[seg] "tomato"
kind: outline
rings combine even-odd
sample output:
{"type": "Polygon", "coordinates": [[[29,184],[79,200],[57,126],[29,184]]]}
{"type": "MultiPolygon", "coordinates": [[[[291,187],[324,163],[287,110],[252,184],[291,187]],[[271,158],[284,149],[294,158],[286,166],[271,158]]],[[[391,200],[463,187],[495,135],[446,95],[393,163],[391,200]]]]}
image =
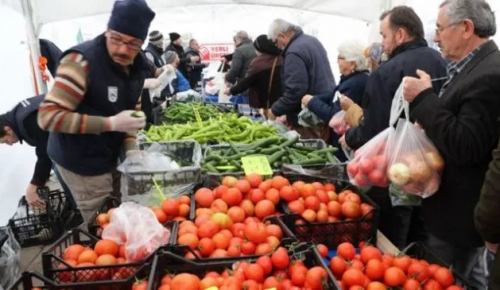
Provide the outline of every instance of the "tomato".
{"type": "Polygon", "coordinates": [[[326,183],[324,186],[324,190],[327,191],[335,191],[336,189],[335,185],[331,183],[326,183]]]}
{"type": "Polygon", "coordinates": [[[146,290],[148,285],[148,282],[146,281],[138,281],[134,283],[132,287],[132,290],[146,290]]]}
{"type": "Polygon", "coordinates": [[[463,287],[457,286],[458,285],[453,285],[448,287],[447,286],[446,290],[463,290],[463,287]]]}
{"type": "Polygon", "coordinates": [[[270,201],[275,205],[278,205],[280,201],[280,194],[278,190],[274,188],[272,188],[267,191],[266,192],[266,199],[270,201]]]}
{"type": "Polygon", "coordinates": [[[284,269],[289,266],[290,262],[290,259],[286,249],[282,248],[279,248],[273,253],[271,257],[272,261],[274,267],[278,269],[284,269]]]}
{"type": "Polygon", "coordinates": [[[212,254],[215,249],[215,244],[213,240],[209,238],[203,238],[199,241],[198,248],[198,249],[203,257],[208,257],[212,254]]]}
{"type": "Polygon", "coordinates": [[[176,275],[172,280],[170,286],[171,286],[171,290],[199,290],[200,286],[200,280],[197,276],[190,274],[184,273],[183,273],[176,275]]]}
{"type": "Polygon", "coordinates": [[[407,271],[412,262],[410,257],[405,255],[406,256],[395,257],[393,261],[393,266],[396,267],[400,268],[405,273],[407,273],[407,271]]]}
{"type": "Polygon", "coordinates": [[[364,269],[364,266],[362,262],[356,259],[352,260],[347,263],[347,269],[351,269],[352,268],[362,270],[364,269]]]}
{"type": "Polygon", "coordinates": [[[240,204],[243,198],[243,196],[241,190],[238,188],[229,188],[222,196],[222,200],[229,206],[235,206],[240,204]]]}
{"type": "MultiPolygon", "coordinates": [[[[79,282],[84,282],[95,281],[100,278],[100,272],[93,269],[86,269],[84,270],[80,270],[76,271],[76,280],[79,282]]],[[[95,266],[93,263],[85,262],[81,263],[79,263],[77,267],[79,267],[86,268],[95,266]]]]}
{"type": "Polygon", "coordinates": [[[355,255],[356,255],[356,251],[354,247],[351,243],[341,243],[337,248],[337,252],[339,256],[346,260],[350,260],[354,259],[355,255]]]}
{"type": "Polygon", "coordinates": [[[161,280],[160,284],[163,285],[170,285],[171,281],[174,276],[175,275],[167,274],[166,275],[165,274],[161,280]]]}
{"type": "Polygon", "coordinates": [[[288,279],[288,274],[286,270],[284,270],[276,269],[273,273],[272,275],[279,281],[281,281],[285,279],[288,279]]]}
{"type": "Polygon", "coordinates": [[[257,217],[262,219],[275,213],[275,207],[274,203],[268,200],[263,200],[259,202],[258,202],[255,207],[255,214],[257,217]]]}
{"type": "Polygon", "coordinates": [[[271,179],[263,181],[259,186],[258,189],[263,190],[261,191],[266,192],[272,188],[272,181],[271,179]]]}
{"type": "Polygon", "coordinates": [[[345,271],[342,277],[343,284],[347,287],[349,287],[357,285],[359,286],[363,286],[365,281],[365,277],[362,271],[358,269],[357,269],[352,268],[345,271]]]}
{"type": "Polygon", "coordinates": [[[210,209],[211,209],[213,213],[226,213],[228,209],[228,204],[223,200],[221,199],[217,199],[211,204],[210,209]]]}
{"type": "Polygon", "coordinates": [[[258,264],[251,264],[244,272],[247,279],[250,279],[260,283],[264,282],[264,276],[265,278],[264,269],[258,264]]]}
{"type": "Polygon", "coordinates": [[[74,244],[69,246],[64,250],[63,259],[66,260],[74,260],[76,261],[80,255],[82,253],[86,250],[88,250],[86,248],[79,244],[74,244]]]}
{"type": "Polygon", "coordinates": [[[87,249],[80,254],[77,261],[78,264],[86,263],[90,263],[94,264],[98,257],[98,256],[93,250],[87,249]]]}
{"type": "MultiPolygon", "coordinates": [[[[62,271],[64,272],[59,272],[57,275],[58,279],[63,283],[67,283],[72,281],[74,277],[74,272],[70,271],[62,271]]],[[[66,263],[69,264],[70,267],[75,267],[77,266],[77,262],[74,260],[65,260],[66,263]]],[[[63,269],[68,268],[64,263],[60,263],[58,267],[58,269],[63,269]]]]}
{"type": "Polygon", "coordinates": [[[307,221],[310,222],[315,222],[316,220],[317,214],[314,210],[310,209],[306,209],[302,214],[301,216],[307,221]]]}
{"type": "Polygon", "coordinates": [[[365,265],[369,260],[373,259],[382,260],[382,252],[377,248],[373,246],[366,246],[361,250],[360,255],[361,260],[365,265]]]}
{"type": "Polygon", "coordinates": [[[258,174],[254,173],[250,174],[245,176],[245,180],[248,181],[252,188],[258,188],[263,181],[262,177],[258,174]]]}
{"type": "Polygon", "coordinates": [[[342,211],[342,207],[340,203],[336,201],[330,201],[327,205],[327,210],[329,215],[332,216],[336,217],[340,217],[342,211]]]}
{"type": "Polygon", "coordinates": [[[207,220],[199,227],[197,233],[199,238],[212,238],[215,234],[219,232],[219,227],[215,222],[211,220],[207,220]]]}
{"type": "Polygon", "coordinates": [[[239,191],[243,194],[249,193],[252,188],[252,187],[249,181],[245,179],[239,179],[234,185],[235,188],[239,189],[239,191]]]}
{"type": "Polygon", "coordinates": [[[239,223],[244,221],[245,217],[245,212],[241,207],[237,206],[233,206],[228,210],[227,214],[231,219],[234,223],[239,223]]]}
{"type": "Polygon", "coordinates": [[[429,274],[429,278],[434,278],[434,275],[436,271],[440,268],[441,268],[441,266],[436,264],[431,264],[430,266],[429,264],[428,270],[429,274]]]}
{"type": "Polygon", "coordinates": [[[281,176],[276,176],[271,179],[272,181],[271,185],[274,189],[279,190],[285,186],[290,185],[290,182],[285,178],[281,176]]]}
{"type": "Polygon", "coordinates": [[[269,244],[269,246],[270,246],[272,250],[274,250],[279,247],[280,243],[280,240],[274,236],[268,236],[267,239],[267,244],[269,244]]]}
{"type": "MultiPolygon", "coordinates": [[[[325,210],[319,210],[317,213],[316,218],[317,222],[328,222],[328,212],[325,210]]],[[[321,205],[323,205],[322,203],[321,205]]]]}
{"type": "Polygon", "coordinates": [[[251,200],[244,200],[240,203],[240,207],[244,210],[246,218],[254,215],[255,207],[251,200]]]}
{"type": "Polygon", "coordinates": [[[277,279],[277,278],[272,276],[267,278],[266,278],[263,284],[262,290],[263,289],[277,288],[275,289],[277,290],[283,290],[283,288],[280,283],[277,279]]]}
{"type": "Polygon", "coordinates": [[[386,286],[383,283],[379,282],[371,282],[367,285],[366,290],[386,290],[386,286]]]}
{"type": "Polygon", "coordinates": [[[270,224],[266,226],[267,235],[270,236],[274,236],[281,240],[283,233],[281,227],[277,225],[274,224],[270,224]]]}
{"type": "Polygon", "coordinates": [[[178,237],[178,244],[182,245],[186,245],[190,247],[190,248],[194,250],[195,249],[198,247],[199,240],[197,235],[191,233],[187,233],[178,237]]]}
{"type": "Polygon", "coordinates": [[[272,273],[273,268],[272,259],[268,256],[262,256],[257,259],[256,263],[260,265],[264,271],[264,275],[266,275],[266,276],[272,273]]]}
{"type": "Polygon", "coordinates": [[[184,227],[179,229],[178,234],[178,236],[180,236],[184,235],[188,233],[196,235],[198,235],[198,228],[194,226],[190,226],[188,227],[184,227]]]}
{"type": "Polygon", "coordinates": [[[237,179],[235,177],[231,176],[225,176],[222,180],[222,185],[229,186],[227,187],[232,187],[237,181],[237,179]]]}
{"type": "Polygon", "coordinates": [[[330,260],[330,264],[329,265],[331,270],[334,275],[338,278],[342,277],[347,268],[346,262],[341,258],[339,256],[335,256],[330,260]]]}
{"type": "Polygon", "coordinates": [[[263,255],[272,253],[273,249],[268,243],[261,243],[256,247],[255,254],[258,255],[263,255]]]}
{"type": "Polygon", "coordinates": [[[328,249],[324,244],[321,244],[317,245],[318,252],[320,253],[321,257],[326,258],[328,255],[329,250],[328,249]]]}
{"type": "Polygon", "coordinates": [[[179,217],[188,217],[188,216],[190,212],[190,206],[185,204],[180,204],[179,207],[179,217]]]}
{"type": "Polygon", "coordinates": [[[221,249],[216,249],[209,258],[223,258],[227,257],[227,252],[225,250],[221,249]]]}
{"type": "Polygon", "coordinates": [[[217,224],[220,229],[229,229],[233,223],[229,216],[227,214],[221,213],[215,213],[209,218],[216,224],[217,224]]]}
{"type": "Polygon", "coordinates": [[[323,190],[325,189],[323,184],[319,182],[313,182],[312,184],[315,188],[317,190],[323,190]]]}
{"type": "Polygon", "coordinates": [[[356,176],[359,170],[359,163],[355,161],[350,161],[347,166],[347,170],[350,176],[356,176]]]}
{"type": "Polygon", "coordinates": [[[362,213],[361,212],[360,204],[358,204],[358,203],[346,200],[342,205],[341,209],[342,215],[348,218],[350,218],[355,219],[360,217],[362,213]]]}
{"type": "Polygon", "coordinates": [[[325,204],[325,205],[329,203],[330,199],[329,194],[328,196],[327,192],[321,190],[317,190],[316,192],[316,196],[317,196],[321,203],[325,204]]]}
{"type": "Polygon", "coordinates": [[[351,201],[356,203],[361,204],[361,199],[359,195],[354,193],[352,193],[347,195],[346,196],[345,201],[351,201]]]}
{"type": "Polygon", "coordinates": [[[372,280],[380,280],[383,276],[384,278],[385,268],[383,264],[382,261],[381,261],[377,259],[370,259],[366,265],[366,269],[365,270],[366,276],[372,280]]]}
{"type": "Polygon", "coordinates": [[[362,214],[362,216],[369,220],[373,218],[373,206],[370,205],[365,203],[362,203],[360,206],[362,214]]]}
{"type": "Polygon", "coordinates": [[[288,202],[294,201],[299,199],[300,197],[300,193],[296,188],[289,185],[286,185],[280,189],[280,198],[288,202]]]}
{"type": "Polygon", "coordinates": [[[409,279],[404,283],[403,290],[419,290],[421,289],[420,282],[414,279],[409,279]]]}
{"type": "Polygon", "coordinates": [[[392,265],[394,258],[392,255],[388,254],[383,254],[382,259],[382,261],[385,267],[387,268],[392,267],[392,265]]]}
{"type": "Polygon", "coordinates": [[[253,204],[257,204],[260,201],[265,199],[265,192],[259,189],[252,189],[249,194],[249,199],[253,204]]]}
{"type": "Polygon", "coordinates": [[[179,203],[177,200],[170,198],[166,198],[168,199],[164,200],[161,206],[161,208],[167,216],[177,216],[179,212],[179,203]]]}
{"type": "Polygon", "coordinates": [[[108,254],[114,256],[116,256],[119,252],[119,246],[116,242],[109,240],[100,240],[95,244],[94,249],[94,250],[98,256],[101,255],[108,254]]]}
{"type": "Polygon", "coordinates": [[[302,198],[306,199],[308,197],[317,195],[316,194],[316,188],[311,184],[306,184],[300,189],[300,193],[302,197],[302,198]]]}
{"type": "Polygon", "coordinates": [[[295,287],[292,281],[288,279],[283,279],[285,280],[282,280],[280,284],[281,286],[284,290],[288,290],[292,288],[293,287],[295,287]]]}
{"type": "Polygon", "coordinates": [[[303,202],[299,200],[296,200],[288,203],[288,207],[291,213],[300,214],[301,214],[305,211],[305,207],[303,202]]]}
{"type": "Polygon", "coordinates": [[[419,282],[423,282],[429,278],[429,276],[428,267],[418,262],[410,265],[408,269],[407,274],[409,278],[413,278],[419,282]]]}
{"type": "Polygon", "coordinates": [[[326,270],[322,267],[313,267],[307,272],[306,277],[306,286],[310,288],[312,290],[319,290],[323,289],[323,286],[328,276],[326,270]]]}
{"type": "Polygon", "coordinates": [[[236,237],[243,239],[244,237],[244,232],[245,224],[241,223],[234,223],[230,228],[230,230],[233,236],[236,237]]]}
{"type": "Polygon", "coordinates": [[[351,290],[363,290],[365,289],[361,286],[359,286],[355,285],[357,286],[352,286],[348,289],[351,290]]]}
{"type": "Polygon", "coordinates": [[[443,288],[436,280],[430,279],[424,283],[423,288],[425,290],[443,290],[443,288]]]}
{"type": "Polygon", "coordinates": [[[260,290],[259,284],[256,281],[252,280],[247,280],[243,282],[242,285],[243,288],[241,289],[250,290],[260,290]]]}
{"type": "Polygon", "coordinates": [[[242,253],[242,254],[247,255],[252,255],[255,253],[256,247],[252,242],[248,240],[244,240],[241,244],[240,249],[242,253]]]}
{"type": "Polygon", "coordinates": [[[255,244],[265,243],[267,239],[267,231],[265,226],[261,223],[250,223],[245,226],[244,232],[246,238],[255,244]]]}
{"type": "Polygon", "coordinates": [[[298,190],[300,191],[305,184],[305,182],[301,181],[297,181],[293,183],[292,186],[298,190]]]}
{"type": "Polygon", "coordinates": [[[318,211],[320,207],[320,201],[318,197],[316,196],[310,196],[305,199],[304,204],[306,208],[306,209],[310,209],[316,211],[318,211]]]}
{"type": "Polygon", "coordinates": [[[441,286],[445,288],[453,285],[454,283],[454,278],[452,272],[448,269],[444,267],[440,267],[442,268],[437,269],[435,273],[434,274],[434,278],[441,286]]]}
{"type": "Polygon", "coordinates": [[[291,278],[292,283],[297,286],[303,287],[306,281],[308,270],[306,267],[302,266],[297,266],[299,267],[294,267],[290,274],[291,278]]]}
{"type": "Polygon", "coordinates": [[[366,159],[362,159],[360,163],[360,170],[365,174],[370,174],[371,172],[374,168],[374,164],[371,159],[364,158],[366,159]]]}
{"type": "Polygon", "coordinates": [[[388,269],[387,269],[384,275],[384,283],[391,287],[396,287],[401,286],[405,283],[406,279],[406,277],[402,269],[397,267],[392,267],[388,269]]]}
{"type": "Polygon", "coordinates": [[[215,248],[219,249],[223,249],[225,250],[229,247],[230,237],[228,240],[228,237],[222,233],[220,232],[211,237],[215,245],[215,248]]]}
{"type": "Polygon", "coordinates": [[[206,277],[201,280],[199,286],[200,284],[199,289],[206,289],[210,287],[216,286],[216,287],[218,286],[217,279],[213,277],[206,277]]]}

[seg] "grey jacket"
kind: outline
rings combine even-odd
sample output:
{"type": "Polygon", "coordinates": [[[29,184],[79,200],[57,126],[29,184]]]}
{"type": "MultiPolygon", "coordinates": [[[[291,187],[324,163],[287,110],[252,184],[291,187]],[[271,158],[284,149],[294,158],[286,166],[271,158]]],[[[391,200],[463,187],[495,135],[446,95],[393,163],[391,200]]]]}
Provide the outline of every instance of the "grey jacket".
{"type": "Polygon", "coordinates": [[[257,56],[255,49],[251,40],[246,40],[239,45],[236,49],[233,55],[231,67],[225,77],[225,80],[230,83],[234,84],[240,79],[246,78],[245,77],[248,69],[253,59],[257,56]]]}

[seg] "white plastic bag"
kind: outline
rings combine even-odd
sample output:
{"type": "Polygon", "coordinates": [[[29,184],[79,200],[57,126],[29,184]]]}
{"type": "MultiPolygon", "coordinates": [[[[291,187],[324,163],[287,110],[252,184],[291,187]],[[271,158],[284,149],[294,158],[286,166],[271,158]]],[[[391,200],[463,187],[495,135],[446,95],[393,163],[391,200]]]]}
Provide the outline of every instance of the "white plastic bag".
{"type": "Polygon", "coordinates": [[[332,117],[329,123],[329,127],[333,129],[339,136],[343,136],[351,127],[349,126],[345,120],[345,111],[341,110],[332,117]]]}
{"type": "Polygon", "coordinates": [[[394,186],[406,193],[417,195],[423,198],[431,196],[439,189],[440,183],[440,174],[444,166],[444,162],[438,151],[422,130],[418,128],[407,119],[400,119],[397,126],[395,134],[393,150],[388,170],[388,177],[394,186]]]}
{"type": "Polygon", "coordinates": [[[8,238],[0,249],[0,288],[8,289],[11,284],[16,281],[16,279],[19,273],[20,261],[20,253],[21,249],[19,244],[15,238],[13,233],[10,227],[4,227],[0,229],[0,236],[4,236],[5,233],[8,237],[8,238]]]}
{"type": "Polygon", "coordinates": [[[175,71],[175,68],[171,65],[166,65],[165,64],[163,73],[157,78],[160,81],[161,85],[154,89],[150,89],[149,91],[151,100],[155,97],[160,97],[162,92],[168,84],[170,87],[170,91],[174,91],[172,84],[171,84],[173,80],[177,78],[175,71]]]}
{"type": "Polygon", "coordinates": [[[125,174],[132,173],[136,173],[148,171],[164,171],[168,170],[179,169],[180,167],[177,163],[167,156],[162,153],[162,147],[158,143],[154,143],[149,149],[145,151],[141,151],[140,154],[136,154],[126,158],[118,167],[117,170],[125,174]]]}
{"type": "Polygon", "coordinates": [[[324,126],[324,122],[315,114],[307,108],[303,107],[302,111],[299,113],[298,118],[298,124],[304,127],[314,128],[318,128],[324,126]]]}
{"type": "Polygon", "coordinates": [[[166,244],[169,240],[171,232],[159,223],[153,211],[148,208],[132,202],[125,202],[115,209],[110,219],[110,224],[103,230],[102,239],[112,240],[121,245],[125,244],[125,257],[128,261],[135,262],[142,261],[157,250],[161,246],[166,244]]]}

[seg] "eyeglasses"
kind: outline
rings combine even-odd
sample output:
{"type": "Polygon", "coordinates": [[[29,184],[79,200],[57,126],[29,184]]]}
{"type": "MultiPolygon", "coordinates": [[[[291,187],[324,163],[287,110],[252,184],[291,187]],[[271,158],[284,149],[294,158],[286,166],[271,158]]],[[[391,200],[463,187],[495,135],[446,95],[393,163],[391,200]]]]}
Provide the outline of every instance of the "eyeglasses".
{"type": "Polygon", "coordinates": [[[129,42],[125,42],[124,40],[117,36],[113,35],[108,35],[109,38],[112,44],[117,45],[117,46],[126,45],[128,49],[135,51],[139,51],[141,48],[142,44],[135,43],[129,42]]]}
{"type": "Polygon", "coordinates": [[[456,22],[455,24],[451,24],[443,27],[440,27],[436,28],[435,33],[436,35],[440,35],[442,33],[447,29],[456,25],[458,24],[456,22]]]}

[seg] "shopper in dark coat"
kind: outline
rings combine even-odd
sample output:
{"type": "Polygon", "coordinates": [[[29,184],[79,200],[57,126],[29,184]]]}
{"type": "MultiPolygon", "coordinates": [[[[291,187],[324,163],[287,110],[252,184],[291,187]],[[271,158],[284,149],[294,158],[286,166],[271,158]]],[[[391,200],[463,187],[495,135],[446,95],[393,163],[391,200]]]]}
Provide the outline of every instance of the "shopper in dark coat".
{"type": "Polygon", "coordinates": [[[200,56],[186,56],[182,44],[182,40],[180,34],[174,32],[169,34],[171,42],[169,46],[165,49],[165,53],[167,51],[171,51],[176,52],[180,60],[180,63],[178,69],[183,75],[183,76],[187,78],[188,77],[187,70],[187,66],[192,63],[200,60],[200,56]]]}
{"type": "MultiPolygon", "coordinates": [[[[193,89],[200,87],[200,83],[202,79],[202,72],[204,68],[208,67],[209,63],[207,62],[202,63],[200,59],[198,61],[190,63],[187,67],[189,79],[190,87],[193,89]]],[[[196,39],[191,39],[189,43],[189,48],[186,50],[185,55],[187,57],[196,57],[200,58],[199,51],[200,47],[196,39]]]]}
{"type": "Polygon", "coordinates": [[[281,70],[282,63],[281,50],[274,46],[272,42],[267,37],[267,35],[260,35],[254,42],[254,46],[257,52],[257,57],[253,59],[249,67],[245,78],[241,79],[237,84],[226,91],[226,95],[237,95],[249,89],[249,103],[252,108],[261,108],[267,110],[282,95],[281,70]],[[272,84],[270,87],[271,77],[272,79],[272,84]]]}
{"type": "Polygon", "coordinates": [[[44,39],[40,39],[39,42],[40,46],[40,50],[41,56],[47,58],[47,67],[50,72],[52,76],[55,76],[59,61],[62,55],[62,51],[52,42],[48,40],[44,39]]]}
{"type": "Polygon", "coordinates": [[[245,78],[246,75],[251,62],[257,55],[254,47],[252,41],[246,32],[241,31],[236,34],[234,38],[236,47],[236,49],[233,54],[230,66],[230,68],[225,77],[225,81],[232,84],[236,83],[241,79],[245,78]]]}
{"type": "Polygon", "coordinates": [[[327,93],[333,93],[336,86],[327,53],[322,44],[314,37],[304,34],[301,28],[278,18],[271,25],[270,34],[267,36],[277,43],[278,47],[284,49],[283,53],[284,61],[282,71],[282,81],[284,88],[283,96],[272,106],[270,117],[286,115],[288,123],[294,127],[299,129],[298,120],[298,115],[301,110],[301,101],[302,97],[308,94],[313,95],[327,93]]]}
{"type": "MultiPolygon", "coordinates": [[[[419,78],[405,78],[404,95],[405,99],[410,102],[411,115],[422,127],[444,158],[445,167],[442,173],[440,189],[432,196],[423,200],[423,209],[425,225],[431,236],[426,244],[439,256],[478,289],[486,289],[484,277],[475,273],[483,273],[484,267],[478,264],[478,260],[483,258],[484,248],[483,238],[489,243],[499,243],[498,228],[491,232],[489,222],[496,218],[497,213],[492,215],[491,204],[485,204],[496,189],[493,185],[498,182],[493,171],[486,180],[485,195],[478,208],[477,222],[479,234],[474,224],[474,208],[478,202],[488,166],[492,158],[491,152],[497,145],[499,136],[500,96],[500,52],[496,44],[488,39],[495,34],[496,28],[494,15],[487,2],[472,0],[457,2],[446,2],[441,6],[437,20],[437,33],[434,40],[441,48],[444,57],[451,60],[448,70],[448,79],[439,94],[430,88],[433,76],[422,70],[418,71],[419,78]]],[[[491,290],[499,288],[491,286],[491,290]]],[[[498,282],[498,275],[494,280],[498,282]]]]}

